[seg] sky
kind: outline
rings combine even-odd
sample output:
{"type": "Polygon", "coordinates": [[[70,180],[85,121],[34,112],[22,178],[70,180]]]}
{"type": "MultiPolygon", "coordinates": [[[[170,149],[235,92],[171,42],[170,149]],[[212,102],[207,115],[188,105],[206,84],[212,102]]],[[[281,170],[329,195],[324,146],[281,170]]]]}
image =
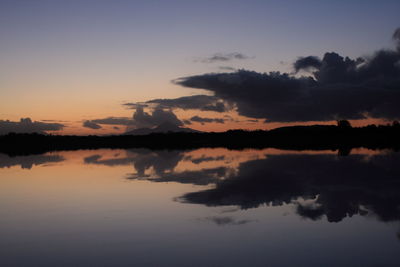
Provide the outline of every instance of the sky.
{"type": "Polygon", "coordinates": [[[400,1],[233,1],[188,1],[54,0],[44,1],[0,0],[0,130],[34,128],[38,131],[67,134],[97,134],[122,133],[129,129],[156,126],[165,120],[179,126],[208,131],[221,131],[233,128],[256,129],[269,129],[280,125],[302,123],[331,123],[336,118],[373,122],[385,119],[396,119],[400,113],[390,100],[398,97],[397,65],[387,72],[382,63],[370,75],[369,60],[380,49],[396,51],[391,62],[397,64],[398,52],[393,34],[400,25],[400,1]],[[367,58],[363,63],[353,63],[357,78],[329,80],[324,68],[330,61],[324,56],[329,51],[355,61],[359,57],[367,58]],[[341,103],[335,93],[322,96],[314,88],[332,88],[345,82],[348,90],[340,96],[361,99],[356,103],[341,103]],[[195,95],[212,96],[194,107],[183,106],[182,101],[168,102],[144,103],[156,99],[174,99],[195,95]],[[280,89],[280,85],[306,91],[319,96],[306,98],[303,94],[292,100],[280,98],[274,89],[291,97],[297,93],[280,89]],[[389,77],[391,86],[376,81],[369,83],[367,96],[353,89],[366,84],[366,78],[379,77],[389,77]],[[317,63],[295,69],[294,64],[300,57],[317,56],[317,63]],[[271,71],[279,71],[296,78],[287,85],[281,76],[261,76],[271,71]],[[316,84],[301,80],[302,74],[314,77],[316,84]],[[252,79],[250,85],[241,83],[244,79],[252,79]],[[216,84],[208,78],[226,81],[216,84]],[[322,108],[312,103],[320,103],[330,108],[322,108]],[[374,92],[370,84],[380,90],[374,92]],[[271,94],[264,93],[272,87],[271,94]],[[238,72],[239,68],[250,72],[238,72]],[[303,104],[299,108],[294,102],[303,104]],[[212,77],[203,74],[214,73],[212,77]],[[258,74],[252,76],[250,70],[258,74]],[[389,112],[383,105],[389,106],[389,112]],[[222,110],[215,110],[222,105],[222,110]]]}

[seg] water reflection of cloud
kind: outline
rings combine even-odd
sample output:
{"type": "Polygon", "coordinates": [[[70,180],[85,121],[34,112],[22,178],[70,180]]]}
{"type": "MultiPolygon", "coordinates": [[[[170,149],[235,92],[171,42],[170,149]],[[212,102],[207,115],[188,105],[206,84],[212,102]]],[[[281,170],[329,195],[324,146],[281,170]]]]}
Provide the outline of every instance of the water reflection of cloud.
{"type": "Polygon", "coordinates": [[[263,160],[250,161],[242,164],[239,168],[237,175],[225,180],[219,181],[214,188],[186,194],[179,199],[184,202],[189,203],[203,204],[209,206],[223,206],[234,205],[244,209],[253,208],[263,205],[279,206],[285,204],[291,203],[295,204],[297,214],[305,218],[316,220],[325,216],[329,222],[337,222],[346,217],[350,217],[357,214],[363,216],[367,215],[374,216],[382,221],[400,221],[400,171],[397,167],[400,163],[400,158],[398,154],[368,156],[369,160],[365,161],[363,156],[359,155],[340,157],[332,155],[281,155],[271,156],[263,160]]]}
{"type": "Polygon", "coordinates": [[[132,165],[135,172],[128,175],[127,179],[146,179],[155,182],[175,182],[199,185],[215,184],[219,180],[225,179],[235,174],[240,162],[244,162],[255,157],[258,158],[265,157],[262,151],[245,152],[237,151],[230,151],[226,149],[204,149],[187,151],[167,150],[154,151],[143,149],[126,150],[124,156],[119,153],[117,158],[109,154],[104,156],[99,152],[90,155],[86,155],[83,160],[85,164],[92,164],[109,166],[132,165]]]}
{"type": "Polygon", "coordinates": [[[373,216],[382,221],[400,221],[400,169],[400,157],[398,153],[385,151],[381,153],[366,153],[360,149],[347,156],[340,156],[334,151],[301,152],[297,151],[260,150],[230,151],[226,149],[204,149],[185,151],[156,151],[133,149],[120,154],[118,158],[103,157],[99,154],[93,154],[85,158],[85,163],[111,166],[131,164],[136,172],[128,175],[128,179],[142,179],[154,182],[173,182],[197,185],[213,185],[213,187],[200,191],[189,193],[177,198],[180,202],[201,204],[208,206],[235,206],[241,209],[255,208],[264,205],[280,206],[286,204],[294,204],[297,215],[314,221],[324,218],[333,223],[354,215],[373,216]]]}
{"type": "Polygon", "coordinates": [[[15,166],[19,166],[24,169],[30,169],[35,165],[41,165],[43,166],[49,163],[55,163],[63,161],[64,159],[62,156],[58,155],[45,154],[41,155],[37,155],[21,156],[11,157],[7,155],[3,154],[0,153],[0,168],[9,168],[15,166]]]}

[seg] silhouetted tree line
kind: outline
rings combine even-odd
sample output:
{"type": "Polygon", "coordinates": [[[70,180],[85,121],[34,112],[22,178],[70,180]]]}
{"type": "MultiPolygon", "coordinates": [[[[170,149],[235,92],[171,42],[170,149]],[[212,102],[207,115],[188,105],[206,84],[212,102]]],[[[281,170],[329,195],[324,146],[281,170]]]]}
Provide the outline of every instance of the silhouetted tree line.
{"type": "Polygon", "coordinates": [[[268,131],[264,130],[249,131],[245,130],[232,130],[218,133],[214,132],[192,133],[183,132],[155,133],[141,136],[125,135],[99,136],[73,136],[30,134],[21,134],[11,133],[0,137],[0,152],[11,155],[34,154],[58,150],[95,149],[100,148],[138,148],[161,149],[191,149],[203,147],[225,147],[231,149],[256,148],[264,148],[269,147],[273,148],[303,150],[309,149],[318,150],[340,150],[340,154],[347,154],[352,148],[361,147],[372,149],[381,149],[390,148],[396,150],[400,148],[400,125],[397,121],[388,125],[370,125],[363,127],[352,127],[348,121],[338,121],[338,125],[323,125],[283,127],[274,129],[268,131]]]}

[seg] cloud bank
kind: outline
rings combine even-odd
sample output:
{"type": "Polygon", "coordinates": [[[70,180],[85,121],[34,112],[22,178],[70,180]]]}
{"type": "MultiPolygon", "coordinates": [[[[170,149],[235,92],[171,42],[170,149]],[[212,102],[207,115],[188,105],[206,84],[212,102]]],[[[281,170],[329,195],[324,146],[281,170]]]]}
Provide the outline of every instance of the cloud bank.
{"type": "Polygon", "coordinates": [[[161,125],[162,124],[167,124],[175,126],[183,126],[184,124],[171,110],[165,109],[160,106],[156,106],[153,110],[149,112],[145,112],[143,105],[139,105],[134,104],[135,110],[133,114],[132,118],[126,117],[111,117],[100,119],[95,119],[83,122],[83,127],[94,129],[100,129],[103,127],[100,125],[113,125],[115,130],[120,129],[114,125],[126,126],[128,131],[133,129],[144,128],[153,128],[161,125]]]}
{"type": "Polygon", "coordinates": [[[92,120],[90,121],[97,124],[110,125],[128,125],[132,124],[132,119],[127,117],[107,117],[109,118],[97,119],[92,120]]]}
{"type": "Polygon", "coordinates": [[[222,100],[214,96],[202,95],[194,95],[192,96],[186,96],[173,99],[155,99],[142,103],[127,103],[122,105],[126,106],[132,109],[142,108],[151,106],[164,109],[178,109],[189,110],[194,109],[204,111],[226,112],[232,109],[232,108],[229,104],[222,100]]]}
{"type": "Polygon", "coordinates": [[[7,120],[0,120],[0,135],[2,135],[13,132],[16,133],[38,133],[43,134],[47,132],[45,131],[57,131],[62,130],[65,126],[64,124],[56,123],[49,123],[34,121],[34,122],[29,118],[21,118],[19,122],[15,122],[7,120]]]}
{"type": "Polygon", "coordinates": [[[95,119],[91,120],[87,120],[83,122],[83,127],[97,130],[98,129],[103,129],[102,125],[113,125],[113,129],[118,130],[120,128],[114,125],[123,126],[129,126],[134,124],[134,122],[132,118],[126,117],[106,117],[108,118],[95,119]]]}
{"type": "Polygon", "coordinates": [[[84,122],[83,122],[82,126],[86,128],[95,129],[101,129],[102,127],[102,126],[91,121],[86,121],[84,122]]]}
{"type": "Polygon", "coordinates": [[[226,62],[234,60],[242,60],[249,59],[250,57],[244,54],[235,52],[233,53],[217,53],[211,56],[195,60],[196,62],[209,63],[222,62],[226,62]]]}
{"type": "Polygon", "coordinates": [[[201,117],[196,115],[196,116],[191,117],[190,120],[192,122],[198,122],[202,124],[207,123],[211,123],[213,122],[222,124],[225,123],[225,120],[220,118],[209,118],[201,117]]]}
{"type": "Polygon", "coordinates": [[[393,33],[393,38],[396,43],[396,50],[380,50],[367,57],[355,59],[344,57],[334,52],[327,53],[321,58],[314,56],[300,57],[293,65],[294,72],[305,71],[310,73],[310,77],[298,77],[292,74],[276,72],[264,73],[242,70],[232,73],[214,73],[184,77],[172,82],[185,87],[208,90],[213,93],[215,97],[229,103],[234,103],[239,114],[244,116],[263,119],[267,121],[276,122],[323,121],[341,119],[358,119],[373,118],[396,119],[400,118],[400,106],[397,102],[400,98],[400,28],[393,33]]]}
{"type": "Polygon", "coordinates": [[[138,107],[133,115],[133,119],[132,124],[135,128],[151,128],[167,123],[176,126],[183,126],[183,122],[177,118],[177,117],[172,111],[163,109],[158,107],[154,109],[151,113],[145,112],[142,107],[138,107]]]}
{"type": "Polygon", "coordinates": [[[180,127],[184,125],[184,124],[189,125],[193,122],[199,122],[202,124],[215,122],[216,123],[224,123],[225,119],[213,118],[205,118],[198,116],[194,116],[191,118],[183,121],[177,118],[174,112],[175,109],[209,111],[221,113],[233,110],[233,105],[230,103],[214,96],[204,95],[194,95],[192,96],[187,96],[171,99],[154,99],[146,102],[138,103],[125,103],[124,106],[135,110],[132,119],[120,121],[111,118],[104,120],[93,120],[91,121],[100,124],[104,123],[117,122],[116,124],[128,125],[132,128],[153,128],[162,124],[168,124],[180,127]],[[145,112],[145,108],[150,109],[150,112],[145,112]]]}

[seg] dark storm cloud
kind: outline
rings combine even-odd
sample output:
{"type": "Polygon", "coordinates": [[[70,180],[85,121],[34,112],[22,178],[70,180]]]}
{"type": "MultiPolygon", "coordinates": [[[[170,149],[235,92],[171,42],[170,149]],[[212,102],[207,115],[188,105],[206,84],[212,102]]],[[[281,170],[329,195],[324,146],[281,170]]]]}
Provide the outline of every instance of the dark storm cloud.
{"type": "MultiPolygon", "coordinates": [[[[185,87],[210,90],[217,97],[235,105],[240,115],[256,118],[262,118],[268,121],[283,122],[306,121],[323,121],[341,119],[363,119],[369,117],[377,118],[396,119],[400,118],[400,106],[397,102],[400,98],[400,49],[396,50],[380,50],[368,57],[356,59],[341,56],[335,52],[326,53],[321,60],[314,56],[303,57],[296,61],[293,66],[295,71],[305,70],[310,71],[313,77],[296,77],[289,74],[276,72],[264,73],[242,70],[232,73],[215,73],[185,77],[175,80],[174,83],[185,87]]],[[[400,40],[398,28],[393,36],[399,49],[400,40]]]]}
{"type": "Polygon", "coordinates": [[[398,51],[400,51],[400,28],[396,29],[396,30],[393,35],[393,39],[396,43],[398,51]]]}
{"type": "Polygon", "coordinates": [[[311,78],[302,78],[300,79],[292,77],[287,74],[274,73],[266,74],[242,70],[237,71],[239,72],[229,73],[209,74],[187,77],[174,81],[175,83],[186,87],[206,89],[214,92],[216,97],[235,103],[238,111],[240,115],[257,118],[275,117],[281,116],[280,120],[286,119],[283,117],[288,115],[281,103],[284,102],[295,102],[300,96],[301,90],[314,82],[311,78]],[[266,91],[265,88],[272,88],[266,91]]]}
{"type": "Polygon", "coordinates": [[[0,120],[0,135],[6,134],[11,132],[20,133],[44,133],[47,131],[57,131],[62,130],[65,126],[64,124],[56,123],[49,123],[34,121],[34,122],[29,118],[21,118],[19,122],[15,122],[7,120],[0,120]]]}
{"type": "Polygon", "coordinates": [[[317,57],[313,56],[309,56],[307,57],[302,57],[297,60],[294,64],[293,66],[296,72],[300,70],[301,69],[315,68],[319,68],[321,65],[322,64],[320,59],[317,57]]]}
{"type": "Polygon", "coordinates": [[[203,124],[206,123],[219,123],[223,124],[225,121],[224,119],[218,118],[209,118],[201,117],[196,115],[196,116],[191,117],[190,120],[190,121],[194,122],[198,122],[203,124]]]}
{"type": "Polygon", "coordinates": [[[97,124],[92,121],[84,121],[83,123],[83,127],[89,128],[92,129],[101,129],[102,127],[101,125],[97,124]]]}
{"type": "Polygon", "coordinates": [[[249,59],[250,57],[244,54],[240,53],[217,53],[209,57],[198,59],[194,60],[197,62],[207,63],[224,62],[235,60],[242,60],[249,59]]]}
{"type": "Polygon", "coordinates": [[[214,96],[202,95],[195,95],[193,96],[189,96],[172,99],[157,99],[151,100],[146,102],[146,104],[155,104],[162,108],[179,108],[185,110],[196,109],[204,111],[208,111],[223,112],[230,110],[231,107],[226,103],[220,99],[214,96]]]}

